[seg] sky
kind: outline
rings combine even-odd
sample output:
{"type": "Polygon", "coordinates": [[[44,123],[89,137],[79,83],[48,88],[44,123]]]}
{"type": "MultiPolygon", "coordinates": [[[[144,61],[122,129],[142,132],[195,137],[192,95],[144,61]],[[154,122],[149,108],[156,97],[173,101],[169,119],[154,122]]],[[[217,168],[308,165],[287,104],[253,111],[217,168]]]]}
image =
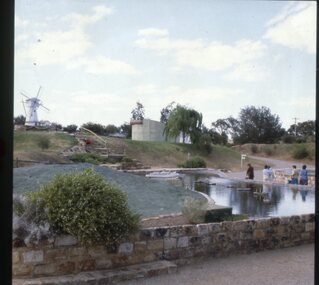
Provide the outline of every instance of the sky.
{"type": "Polygon", "coordinates": [[[142,103],[145,109],[145,118],[160,121],[160,111],[173,101],[202,113],[205,126],[210,128],[213,121],[231,116],[237,118],[241,109],[249,106],[268,107],[272,114],[278,115],[284,129],[297,122],[315,119],[316,21],[316,1],[306,1],[157,0],[15,0],[15,82],[14,115],[24,115],[21,92],[31,97],[35,97],[41,85],[39,97],[50,112],[40,107],[38,111],[39,119],[59,123],[65,126],[72,124],[81,125],[88,122],[98,123],[104,125],[113,124],[117,126],[130,121],[132,109],[136,107],[136,102],[142,103]]]}

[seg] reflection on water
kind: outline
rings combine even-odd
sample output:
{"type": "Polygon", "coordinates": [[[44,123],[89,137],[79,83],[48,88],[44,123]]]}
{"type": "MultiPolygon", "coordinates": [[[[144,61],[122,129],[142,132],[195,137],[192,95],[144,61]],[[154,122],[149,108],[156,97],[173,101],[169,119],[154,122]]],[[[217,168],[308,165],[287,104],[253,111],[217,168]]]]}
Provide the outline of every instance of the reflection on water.
{"type": "Polygon", "coordinates": [[[218,205],[231,206],[234,214],[246,214],[250,217],[285,216],[313,213],[315,212],[315,196],[314,191],[295,185],[281,185],[269,183],[259,184],[249,181],[236,181],[209,176],[206,174],[191,173],[193,174],[184,174],[180,179],[172,180],[171,183],[185,188],[202,192],[213,198],[218,205]]]}

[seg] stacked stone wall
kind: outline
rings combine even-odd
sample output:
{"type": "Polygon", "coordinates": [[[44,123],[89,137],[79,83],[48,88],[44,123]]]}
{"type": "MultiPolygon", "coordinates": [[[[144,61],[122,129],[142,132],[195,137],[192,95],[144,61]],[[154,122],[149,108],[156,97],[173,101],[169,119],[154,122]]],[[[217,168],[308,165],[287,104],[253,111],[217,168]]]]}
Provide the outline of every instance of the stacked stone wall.
{"type": "Polygon", "coordinates": [[[128,240],[117,245],[111,246],[102,246],[86,247],[82,246],[71,236],[60,236],[55,239],[43,241],[37,245],[29,246],[13,247],[13,277],[18,278],[25,278],[47,276],[55,276],[102,269],[109,269],[124,266],[155,261],[163,259],[173,260],[177,263],[184,263],[196,257],[214,256],[218,257],[234,254],[243,254],[272,249],[290,247],[314,242],[314,236],[315,214],[297,216],[265,218],[254,220],[232,221],[204,224],[142,229],[128,240]]]}

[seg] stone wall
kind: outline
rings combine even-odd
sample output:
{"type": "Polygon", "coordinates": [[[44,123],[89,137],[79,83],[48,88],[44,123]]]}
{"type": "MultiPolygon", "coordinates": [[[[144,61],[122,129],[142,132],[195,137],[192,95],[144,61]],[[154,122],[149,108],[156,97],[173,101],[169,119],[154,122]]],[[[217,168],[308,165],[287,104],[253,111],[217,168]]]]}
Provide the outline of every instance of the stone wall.
{"type": "Polygon", "coordinates": [[[61,236],[55,239],[44,241],[40,244],[29,247],[13,247],[13,274],[14,278],[63,275],[86,271],[111,268],[154,261],[162,259],[173,260],[178,263],[183,263],[194,257],[211,256],[224,256],[232,254],[249,253],[271,249],[295,246],[314,242],[315,214],[297,216],[265,218],[254,220],[249,220],[204,224],[142,229],[128,240],[116,246],[96,246],[87,248],[82,246],[71,236],[61,236]]]}

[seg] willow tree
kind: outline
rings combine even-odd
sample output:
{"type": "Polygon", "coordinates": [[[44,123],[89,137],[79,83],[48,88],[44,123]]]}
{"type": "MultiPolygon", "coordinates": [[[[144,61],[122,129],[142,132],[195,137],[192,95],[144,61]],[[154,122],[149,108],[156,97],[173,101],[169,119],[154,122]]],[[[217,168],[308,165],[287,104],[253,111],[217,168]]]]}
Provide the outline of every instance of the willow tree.
{"type": "Polygon", "coordinates": [[[188,108],[184,106],[178,105],[170,112],[169,118],[166,123],[164,130],[164,134],[167,140],[168,137],[176,139],[182,133],[183,143],[185,143],[186,135],[189,135],[192,143],[198,143],[201,133],[202,118],[202,114],[193,109],[188,108]]]}

